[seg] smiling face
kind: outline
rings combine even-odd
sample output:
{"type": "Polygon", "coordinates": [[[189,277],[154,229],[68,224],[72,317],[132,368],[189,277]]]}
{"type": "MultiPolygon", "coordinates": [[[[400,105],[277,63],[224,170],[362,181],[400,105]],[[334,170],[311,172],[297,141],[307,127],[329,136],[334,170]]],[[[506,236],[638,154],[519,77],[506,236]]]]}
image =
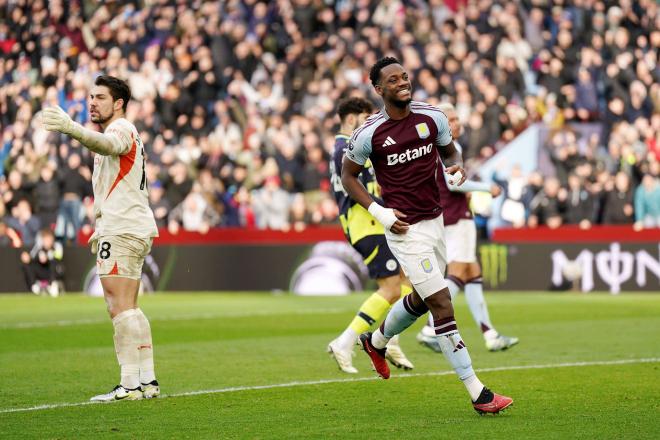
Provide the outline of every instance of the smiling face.
{"type": "Polygon", "coordinates": [[[91,121],[102,125],[110,120],[118,113],[123,112],[122,108],[123,104],[123,99],[114,100],[108,87],[95,85],[90,91],[89,108],[91,121]]]}
{"type": "Polygon", "coordinates": [[[375,88],[377,93],[382,96],[385,103],[400,108],[405,108],[412,100],[412,85],[407,72],[400,64],[391,64],[381,69],[380,80],[375,88]]]}

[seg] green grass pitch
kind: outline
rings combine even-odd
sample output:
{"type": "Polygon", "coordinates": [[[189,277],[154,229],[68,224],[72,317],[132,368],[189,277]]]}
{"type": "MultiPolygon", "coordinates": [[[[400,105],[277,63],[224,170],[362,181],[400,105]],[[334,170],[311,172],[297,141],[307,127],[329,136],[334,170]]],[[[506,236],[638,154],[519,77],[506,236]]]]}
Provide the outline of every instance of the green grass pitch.
{"type": "Polygon", "coordinates": [[[442,357],[418,345],[414,338],[421,321],[402,335],[402,346],[415,365],[411,375],[394,369],[390,381],[376,380],[365,355],[356,349],[355,365],[361,372],[354,376],[343,375],[325,352],[326,344],[345,327],[366,295],[362,294],[336,298],[301,298],[288,295],[207,293],[203,294],[163,294],[144,297],[139,302],[152,323],[158,379],[166,398],[109,404],[84,404],[92,395],[108,391],[118,382],[118,369],[112,345],[112,327],[101,300],[71,294],[57,299],[20,295],[0,295],[0,439],[154,438],[159,439],[200,438],[231,439],[516,439],[547,438],[570,439],[660,439],[660,294],[555,294],[521,293],[487,295],[493,321],[502,333],[519,336],[521,343],[507,352],[487,353],[462,296],[456,302],[456,317],[481,380],[494,390],[514,397],[514,406],[501,415],[480,417],[471,407],[467,394],[442,357]]]}

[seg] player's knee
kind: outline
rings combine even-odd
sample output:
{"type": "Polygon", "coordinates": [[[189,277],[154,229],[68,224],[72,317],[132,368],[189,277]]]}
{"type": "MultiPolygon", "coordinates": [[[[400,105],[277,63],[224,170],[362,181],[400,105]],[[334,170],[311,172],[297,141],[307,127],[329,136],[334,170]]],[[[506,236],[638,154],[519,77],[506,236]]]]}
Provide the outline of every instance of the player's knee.
{"type": "Polygon", "coordinates": [[[125,296],[120,294],[117,290],[111,287],[104,287],[104,295],[107,308],[109,314],[112,319],[117,315],[131,308],[132,308],[132,304],[125,296]]]}
{"type": "Polygon", "coordinates": [[[477,264],[471,264],[466,267],[465,282],[467,283],[471,281],[476,279],[481,278],[482,275],[480,266],[477,264]]]}
{"type": "Polygon", "coordinates": [[[413,307],[417,310],[419,310],[427,308],[427,304],[426,303],[416,291],[413,291],[409,296],[413,307]]]}
{"type": "Polygon", "coordinates": [[[425,299],[425,302],[431,311],[434,312],[434,317],[436,316],[436,312],[441,312],[442,315],[449,314],[453,314],[453,308],[450,295],[448,289],[445,288],[439,292],[430,296],[425,299]]]}
{"type": "Polygon", "coordinates": [[[470,277],[470,273],[471,273],[469,265],[456,263],[457,264],[453,264],[448,268],[447,275],[456,278],[464,284],[470,277]]]}

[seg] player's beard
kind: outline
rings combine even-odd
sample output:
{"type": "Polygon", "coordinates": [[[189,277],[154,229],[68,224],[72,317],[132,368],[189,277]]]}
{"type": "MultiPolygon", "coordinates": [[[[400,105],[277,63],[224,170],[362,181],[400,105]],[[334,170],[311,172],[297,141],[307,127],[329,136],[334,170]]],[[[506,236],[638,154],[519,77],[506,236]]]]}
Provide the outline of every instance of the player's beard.
{"type": "Polygon", "coordinates": [[[103,115],[99,112],[96,117],[90,117],[91,121],[98,124],[103,124],[112,118],[113,114],[111,112],[108,116],[103,115]]]}
{"type": "Polygon", "coordinates": [[[394,106],[401,109],[405,109],[412,101],[412,97],[404,100],[392,99],[391,102],[394,106]]]}

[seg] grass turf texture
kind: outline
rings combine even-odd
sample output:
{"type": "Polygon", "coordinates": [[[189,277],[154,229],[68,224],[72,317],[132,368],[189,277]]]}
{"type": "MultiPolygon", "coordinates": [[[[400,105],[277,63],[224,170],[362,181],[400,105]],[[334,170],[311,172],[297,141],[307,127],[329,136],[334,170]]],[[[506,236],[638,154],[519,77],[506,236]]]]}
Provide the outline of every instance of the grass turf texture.
{"type": "MultiPolygon", "coordinates": [[[[421,376],[407,377],[397,369],[389,381],[375,380],[366,356],[356,351],[355,365],[361,372],[357,375],[343,375],[325,352],[326,344],[346,326],[365,295],[336,298],[303,298],[262,294],[164,294],[140,298],[141,306],[151,321],[154,338],[157,376],[166,394],[330,379],[338,382],[172,397],[146,401],[64,407],[17,412],[6,410],[48,404],[86,402],[92,395],[109,391],[119,379],[112,343],[112,327],[101,300],[71,295],[56,299],[27,296],[0,296],[0,434],[3,438],[339,438],[394,438],[398,439],[449,438],[660,438],[659,362],[525,369],[484,372],[478,375],[491,389],[514,397],[514,406],[501,415],[480,417],[473,410],[463,386],[453,374],[429,375],[450,369],[443,357],[418,345],[413,337],[423,322],[419,321],[402,336],[402,345],[421,376]]],[[[521,337],[520,345],[505,353],[487,353],[462,296],[456,302],[456,317],[476,369],[638,359],[660,357],[660,295],[640,294],[605,295],[539,294],[489,294],[490,313],[500,332],[521,337]]]]}

